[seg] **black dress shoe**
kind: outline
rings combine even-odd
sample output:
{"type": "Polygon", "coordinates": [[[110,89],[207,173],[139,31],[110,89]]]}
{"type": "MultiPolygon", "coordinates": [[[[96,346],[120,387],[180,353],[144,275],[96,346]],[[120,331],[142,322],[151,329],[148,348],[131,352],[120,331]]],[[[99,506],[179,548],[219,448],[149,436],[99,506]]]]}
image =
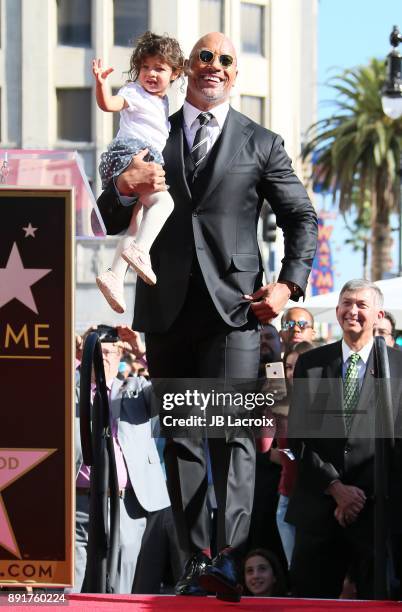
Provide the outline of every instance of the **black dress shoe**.
{"type": "Polygon", "coordinates": [[[215,558],[210,565],[207,565],[198,578],[198,583],[205,591],[216,593],[217,598],[227,601],[240,601],[241,595],[243,590],[238,572],[237,565],[233,556],[229,551],[223,551],[215,558]]]}
{"type": "Polygon", "coordinates": [[[207,592],[199,585],[198,578],[201,572],[205,570],[211,562],[210,558],[201,552],[198,552],[191,557],[187,562],[182,576],[175,586],[175,595],[198,596],[206,596],[207,592]]]}

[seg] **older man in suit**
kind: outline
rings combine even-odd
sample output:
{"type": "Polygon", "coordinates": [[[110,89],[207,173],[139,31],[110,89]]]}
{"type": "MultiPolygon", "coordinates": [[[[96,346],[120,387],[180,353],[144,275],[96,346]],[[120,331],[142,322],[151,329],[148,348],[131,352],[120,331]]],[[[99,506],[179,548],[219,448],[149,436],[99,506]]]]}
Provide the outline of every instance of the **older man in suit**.
{"type": "MultiPolygon", "coordinates": [[[[374,585],[373,566],[374,459],[375,437],[375,403],[373,348],[373,331],[384,318],[383,297],[377,286],[366,280],[348,281],[341,291],[337,308],[337,319],[343,331],[343,339],[336,343],[320,347],[300,356],[296,365],[294,377],[295,381],[289,420],[289,443],[299,462],[297,483],[289,504],[287,520],[296,525],[296,541],[291,567],[292,591],[295,596],[337,598],[341,594],[344,577],[351,569],[359,598],[372,598],[374,585]]],[[[402,357],[399,351],[388,348],[396,440],[393,458],[388,470],[397,472],[389,477],[394,489],[393,502],[399,503],[401,492],[401,469],[402,357]]]]}
{"type": "MultiPolygon", "coordinates": [[[[237,75],[236,52],[230,40],[220,33],[211,33],[200,39],[194,47],[186,64],[188,80],[186,99],[182,108],[170,118],[171,130],[164,152],[166,178],[176,207],[151,248],[151,260],[159,282],[153,288],[138,280],[133,327],[146,332],[147,357],[151,376],[155,378],[256,378],[259,364],[259,326],[277,315],[290,297],[296,300],[303,296],[316,246],[317,227],[316,216],[304,188],[294,173],[280,137],[258,125],[229,106],[229,96],[237,75]],[[256,226],[264,197],[268,199],[285,237],[285,255],[278,282],[261,287],[262,265],[257,243],[256,226]]],[[[240,581],[235,561],[236,552],[242,549],[248,534],[253,496],[255,461],[255,445],[251,436],[246,434],[238,439],[226,435],[209,441],[209,451],[218,509],[218,556],[211,562],[206,500],[207,488],[207,464],[202,437],[174,437],[167,440],[165,454],[169,491],[181,544],[188,554],[188,563],[176,589],[177,594],[200,595],[212,591],[223,597],[238,597],[240,581]]],[[[142,195],[150,191],[165,189],[163,168],[143,161],[142,152],[101,196],[98,204],[109,233],[116,233],[127,227],[131,213],[122,196],[142,195]]]]}
{"type": "MultiPolygon", "coordinates": [[[[170,503],[159,455],[151,430],[151,383],[142,377],[129,377],[123,381],[117,378],[118,364],[123,353],[124,345],[122,341],[102,343],[102,352],[105,371],[105,378],[109,393],[109,400],[111,423],[120,493],[120,538],[117,583],[112,585],[115,593],[131,593],[143,535],[146,527],[148,514],[169,507],[170,503]]],[[[74,591],[79,593],[82,589],[86,570],[89,521],[90,468],[84,464],[80,439],[79,415],[77,411],[75,426],[76,500],[76,530],[74,591]]],[[[119,330],[120,338],[129,344],[131,350],[137,354],[141,348],[140,335],[124,325],[119,330]]]]}

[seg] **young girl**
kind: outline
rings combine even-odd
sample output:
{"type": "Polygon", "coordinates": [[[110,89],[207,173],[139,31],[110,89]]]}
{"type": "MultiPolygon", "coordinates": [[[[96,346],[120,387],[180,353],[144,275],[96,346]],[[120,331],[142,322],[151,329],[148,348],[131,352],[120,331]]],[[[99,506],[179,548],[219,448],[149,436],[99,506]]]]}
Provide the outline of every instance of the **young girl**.
{"type": "Polygon", "coordinates": [[[244,581],[246,589],[252,596],[267,597],[284,597],[287,593],[285,573],[279,560],[273,552],[263,549],[254,549],[247,554],[244,561],[244,581]]]}
{"type": "MultiPolygon", "coordinates": [[[[114,68],[103,69],[101,58],[93,61],[92,68],[96,83],[96,97],[98,105],[102,110],[112,112],[120,111],[120,126],[118,134],[102,155],[99,168],[103,189],[130,164],[132,157],[146,148],[156,163],[163,164],[162,152],[169,133],[167,88],[183,72],[184,58],[178,42],[172,38],[157,35],[148,31],[139,38],[130,60],[129,80],[119,91],[117,95],[110,95],[105,81],[114,68]]],[[[117,313],[125,312],[125,305],[123,285],[128,263],[146,283],[152,285],[156,284],[156,277],[152,269],[149,252],[154,241],[174,207],[173,201],[168,192],[158,192],[141,198],[140,204],[134,207],[130,225],[125,236],[119,241],[111,268],[97,277],[96,282],[109,304],[117,313]],[[143,212],[141,221],[139,211],[143,212]]]]}

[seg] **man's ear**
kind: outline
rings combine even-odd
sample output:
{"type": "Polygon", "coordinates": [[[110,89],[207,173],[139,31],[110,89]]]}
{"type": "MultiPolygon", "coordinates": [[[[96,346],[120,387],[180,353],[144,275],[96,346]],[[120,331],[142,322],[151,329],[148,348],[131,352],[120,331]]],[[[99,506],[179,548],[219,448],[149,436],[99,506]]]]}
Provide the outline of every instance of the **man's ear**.
{"type": "Polygon", "coordinates": [[[192,72],[190,66],[190,62],[187,58],[184,63],[184,70],[183,72],[185,76],[189,76],[191,73],[192,72]]]}
{"type": "Polygon", "coordinates": [[[232,84],[232,88],[236,83],[236,82],[238,74],[238,69],[236,69],[236,74],[232,84]]]}

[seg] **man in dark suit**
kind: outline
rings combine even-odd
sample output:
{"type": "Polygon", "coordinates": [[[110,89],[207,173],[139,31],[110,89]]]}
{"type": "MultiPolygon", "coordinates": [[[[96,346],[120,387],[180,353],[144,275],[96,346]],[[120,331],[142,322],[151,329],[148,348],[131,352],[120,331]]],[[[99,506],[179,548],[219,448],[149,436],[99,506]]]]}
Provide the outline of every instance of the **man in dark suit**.
{"type": "MultiPolygon", "coordinates": [[[[259,359],[259,322],[265,323],[278,314],[290,297],[296,300],[303,296],[316,246],[317,225],[316,216],[303,187],[294,173],[280,137],[256,124],[229,106],[229,96],[237,74],[236,52],[232,44],[222,33],[211,33],[197,42],[187,62],[188,87],[184,106],[170,118],[171,131],[164,153],[166,179],[176,206],[151,249],[152,266],[159,280],[154,288],[137,281],[134,327],[145,332],[149,370],[152,378],[257,378],[259,359]],[[264,198],[268,199],[285,236],[285,255],[278,282],[261,287],[262,269],[256,234],[257,221],[264,198]]],[[[218,509],[218,556],[211,562],[206,496],[208,483],[204,441],[200,437],[168,439],[165,451],[168,485],[181,545],[187,551],[189,560],[176,589],[177,594],[205,594],[207,588],[221,595],[238,596],[240,582],[234,558],[247,539],[252,506],[255,463],[254,439],[248,434],[239,439],[224,434],[222,439],[209,440],[209,451],[218,509]]],[[[116,233],[128,226],[132,209],[122,206],[121,196],[141,195],[164,188],[164,171],[157,165],[143,162],[142,154],[135,157],[126,171],[101,195],[98,204],[109,233],[116,233]]]]}
{"type": "MultiPolygon", "coordinates": [[[[289,444],[299,462],[297,483],[289,505],[287,520],[296,525],[296,538],[291,567],[292,592],[295,596],[336,598],[340,595],[345,576],[350,570],[355,581],[359,598],[373,598],[373,543],[375,416],[376,404],[375,400],[373,352],[373,331],[384,317],[382,293],[374,284],[364,280],[354,280],[347,283],[341,291],[337,308],[337,319],[343,331],[342,341],[315,349],[300,356],[296,365],[294,377],[295,382],[289,420],[289,444]]],[[[395,488],[393,503],[400,498],[401,481],[400,444],[402,400],[402,357],[398,351],[388,347],[396,441],[393,459],[388,469],[398,471],[390,477],[395,488]]]]}

